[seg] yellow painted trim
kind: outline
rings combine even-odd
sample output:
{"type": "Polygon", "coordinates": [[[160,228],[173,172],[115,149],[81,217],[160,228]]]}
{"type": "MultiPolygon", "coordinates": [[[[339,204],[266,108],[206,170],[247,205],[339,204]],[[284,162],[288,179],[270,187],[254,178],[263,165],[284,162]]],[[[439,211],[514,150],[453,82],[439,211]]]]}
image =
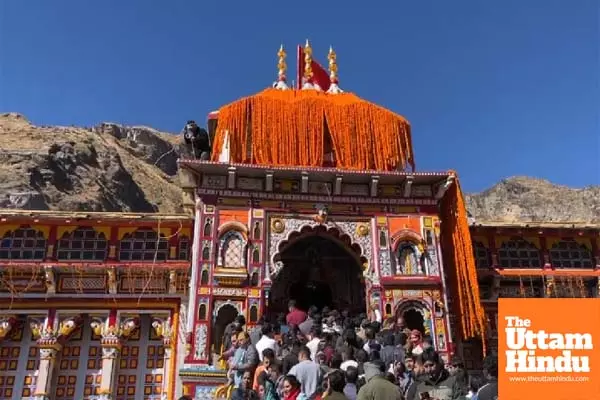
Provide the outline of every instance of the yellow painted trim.
{"type": "Polygon", "coordinates": [[[175,259],[176,257],[177,250],[176,246],[170,246],[169,251],[169,258],[171,259],[175,259]]]}
{"type": "Polygon", "coordinates": [[[111,236],[111,227],[109,226],[93,226],[95,227],[91,227],[98,233],[103,233],[107,241],[110,240],[111,236]]]}
{"type": "Polygon", "coordinates": [[[0,237],[2,237],[3,238],[6,233],[13,231],[13,232],[21,227],[21,225],[16,224],[12,224],[10,225],[0,225],[0,237]]]}
{"type": "MultiPolygon", "coordinates": [[[[172,236],[173,235],[170,227],[161,227],[159,231],[159,235],[160,234],[164,235],[165,238],[168,238],[172,236]]],[[[156,232],[156,229],[155,230],[156,232]]]]}
{"type": "Polygon", "coordinates": [[[118,241],[123,240],[124,236],[127,234],[135,232],[138,228],[139,227],[120,227],[118,230],[118,241]]]}
{"type": "Polygon", "coordinates": [[[48,240],[50,231],[50,226],[46,225],[31,225],[31,228],[42,233],[45,239],[48,240]]]}
{"type": "Polygon", "coordinates": [[[71,233],[79,227],[76,225],[70,225],[68,226],[59,226],[57,227],[56,236],[57,240],[58,240],[62,239],[65,234],[69,234],[71,233]]]}
{"type": "Polygon", "coordinates": [[[549,250],[555,245],[566,239],[572,240],[579,244],[585,246],[590,252],[592,248],[591,238],[583,237],[575,237],[563,238],[557,237],[553,237],[551,238],[547,238],[547,242],[546,243],[549,250]]]}
{"type": "Polygon", "coordinates": [[[189,228],[181,228],[180,233],[179,231],[179,236],[185,236],[191,239],[191,229],[189,228]]]}
{"type": "Polygon", "coordinates": [[[505,243],[514,239],[522,239],[526,241],[531,243],[539,250],[541,249],[540,238],[538,237],[516,236],[496,236],[495,240],[496,244],[496,247],[499,248],[505,243]]]}
{"type": "Polygon", "coordinates": [[[485,236],[472,236],[472,241],[475,242],[480,242],[487,248],[489,248],[489,241],[487,237],[485,236]]]}
{"type": "MultiPolygon", "coordinates": [[[[33,301],[27,301],[22,299],[17,302],[12,302],[11,310],[36,309],[61,308],[65,309],[72,308],[81,308],[81,303],[73,303],[72,299],[65,298],[65,301],[47,301],[43,299],[30,299],[33,301]]],[[[159,310],[176,310],[180,305],[173,301],[166,300],[158,302],[153,300],[148,302],[126,299],[118,299],[118,309],[147,309],[151,308],[159,310]]],[[[99,309],[103,310],[108,307],[113,308],[115,307],[114,299],[85,299],[85,309],[99,309]]],[[[11,298],[0,299],[0,305],[11,303],[11,298]]]]}

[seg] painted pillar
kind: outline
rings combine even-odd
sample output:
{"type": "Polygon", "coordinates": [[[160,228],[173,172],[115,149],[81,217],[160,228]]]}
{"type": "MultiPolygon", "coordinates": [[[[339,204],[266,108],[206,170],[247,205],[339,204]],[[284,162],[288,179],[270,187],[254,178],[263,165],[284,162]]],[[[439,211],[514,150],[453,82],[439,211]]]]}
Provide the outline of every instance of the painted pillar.
{"type": "Polygon", "coordinates": [[[35,394],[34,395],[34,400],[50,400],[51,385],[53,374],[55,367],[57,354],[61,350],[62,346],[56,342],[56,338],[47,338],[38,340],[38,344],[40,355],[40,360],[35,394]]]}
{"type": "Polygon", "coordinates": [[[164,350],[163,375],[163,379],[161,391],[161,400],[173,399],[175,389],[176,375],[176,354],[179,323],[179,312],[175,311],[169,316],[165,316],[164,318],[158,317],[153,318],[152,326],[157,336],[162,337],[164,350]]]}
{"type": "Polygon", "coordinates": [[[56,319],[56,311],[52,308],[43,322],[39,324],[33,323],[31,328],[35,335],[39,335],[37,342],[40,355],[40,360],[36,385],[36,389],[34,395],[34,400],[50,400],[50,395],[52,378],[55,367],[57,354],[63,348],[58,341],[55,331],[58,325],[56,319]]]}
{"type": "Polygon", "coordinates": [[[112,400],[114,396],[113,392],[115,384],[115,378],[118,367],[117,363],[119,359],[122,343],[118,335],[119,331],[117,317],[117,311],[112,309],[106,321],[95,320],[91,323],[92,327],[95,331],[99,330],[101,333],[102,359],[102,377],[99,392],[98,400],[112,400]]]}
{"type": "Polygon", "coordinates": [[[201,210],[203,206],[201,199],[196,197],[194,228],[193,237],[192,257],[191,266],[192,267],[190,283],[189,299],[186,326],[186,334],[190,336],[194,329],[194,320],[197,297],[199,278],[198,274],[200,267],[200,258],[202,241],[201,226],[201,210]]]}

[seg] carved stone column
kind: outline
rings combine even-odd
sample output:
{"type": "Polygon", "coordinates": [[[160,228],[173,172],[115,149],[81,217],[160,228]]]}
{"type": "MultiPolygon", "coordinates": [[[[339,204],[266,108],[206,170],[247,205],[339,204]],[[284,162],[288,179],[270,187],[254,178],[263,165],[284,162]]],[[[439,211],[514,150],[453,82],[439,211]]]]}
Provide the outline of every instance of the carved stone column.
{"type": "Polygon", "coordinates": [[[51,385],[53,374],[55,367],[57,354],[61,350],[62,346],[57,342],[56,338],[47,336],[47,337],[38,339],[38,344],[40,356],[40,360],[36,386],[36,390],[34,396],[34,400],[50,400],[51,385]]]}
{"type": "Polygon", "coordinates": [[[116,373],[118,368],[118,362],[122,345],[122,341],[127,339],[136,329],[139,329],[139,318],[135,317],[126,319],[121,323],[117,322],[116,310],[112,310],[108,318],[105,322],[99,319],[95,319],[91,324],[93,330],[97,333],[101,333],[102,359],[102,378],[100,386],[98,400],[111,400],[115,397],[113,393],[114,389],[116,373]]]}

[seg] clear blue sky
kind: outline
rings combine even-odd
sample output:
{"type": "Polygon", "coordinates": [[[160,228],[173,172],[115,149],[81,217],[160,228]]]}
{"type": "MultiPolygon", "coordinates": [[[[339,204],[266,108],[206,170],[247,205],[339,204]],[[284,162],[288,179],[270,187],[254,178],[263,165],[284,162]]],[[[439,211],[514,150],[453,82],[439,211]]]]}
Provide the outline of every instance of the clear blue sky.
{"type": "Polygon", "coordinates": [[[0,112],[13,111],[25,114],[34,124],[92,125],[104,121],[146,125],[177,133],[188,118],[204,122],[206,113],[239,97],[257,92],[270,85],[276,78],[276,53],[281,42],[288,48],[289,79],[295,75],[295,45],[311,39],[316,57],[324,64],[330,43],[337,49],[341,87],[405,116],[411,121],[418,171],[457,169],[467,192],[482,190],[510,175],[529,175],[576,187],[600,183],[599,8],[598,0],[520,0],[486,1],[476,0],[287,2],[283,1],[133,0],[72,1],[62,0],[0,0],[0,112]]]}

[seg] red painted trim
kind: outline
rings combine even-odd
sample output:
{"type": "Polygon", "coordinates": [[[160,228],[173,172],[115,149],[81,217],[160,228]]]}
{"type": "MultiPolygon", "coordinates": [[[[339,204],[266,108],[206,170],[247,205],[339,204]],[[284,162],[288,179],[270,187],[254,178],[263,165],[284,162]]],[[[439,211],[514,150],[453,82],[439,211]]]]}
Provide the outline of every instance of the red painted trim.
{"type": "Polygon", "coordinates": [[[438,286],[442,284],[442,279],[438,276],[422,276],[416,275],[412,276],[400,275],[402,276],[382,277],[380,280],[382,285],[386,289],[390,289],[393,287],[403,286],[426,285],[434,285],[438,286]]]}
{"type": "Polygon", "coordinates": [[[42,267],[46,266],[59,267],[90,268],[99,268],[99,269],[112,267],[129,268],[138,268],[148,266],[161,269],[188,269],[191,263],[174,261],[170,262],[155,263],[142,261],[138,262],[130,262],[126,263],[120,262],[81,262],[79,263],[59,262],[44,261],[36,262],[0,260],[0,266],[4,267],[8,267],[12,266],[17,267],[42,267]]]}

